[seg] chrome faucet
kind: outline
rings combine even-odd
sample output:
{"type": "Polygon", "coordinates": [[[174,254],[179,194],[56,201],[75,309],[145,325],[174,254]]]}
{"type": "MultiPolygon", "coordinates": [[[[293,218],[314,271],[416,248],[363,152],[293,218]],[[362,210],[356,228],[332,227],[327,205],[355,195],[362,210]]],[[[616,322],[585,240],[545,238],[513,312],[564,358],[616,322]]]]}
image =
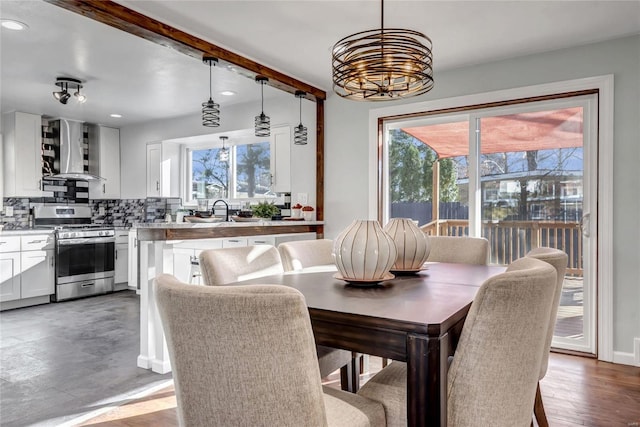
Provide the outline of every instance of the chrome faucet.
{"type": "Polygon", "coordinates": [[[229,205],[224,200],[220,199],[214,201],[211,212],[212,216],[215,216],[215,206],[216,206],[218,202],[222,202],[225,206],[226,208],[226,212],[225,221],[228,222],[229,220],[229,205]]]}

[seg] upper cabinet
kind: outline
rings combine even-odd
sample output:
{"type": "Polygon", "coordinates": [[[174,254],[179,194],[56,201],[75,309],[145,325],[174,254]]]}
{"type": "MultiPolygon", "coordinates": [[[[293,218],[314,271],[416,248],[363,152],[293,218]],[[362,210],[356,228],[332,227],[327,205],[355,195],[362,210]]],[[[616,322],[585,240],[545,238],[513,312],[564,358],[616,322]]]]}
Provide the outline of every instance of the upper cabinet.
{"type": "Polygon", "coordinates": [[[90,199],[120,199],[120,144],[119,129],[95,125],[89,125],[89,138],[90,142],[89,153],[89,160],[90,170],[105,179],[97,181],[91,181],[89,187],[89,195],[90,199]]]}
{"type": "Polygon", "coordinates": [[[272,191],[278,193],[291,192],[291,152],[290,148],[291,142],[291,128],[287,126],[272,129],[272,148],[270,160],[272,183],[272,191]]]}
{"type": "Polygon", "coordinates": [[[146,197],[180,197],[179,182],[180,184],[179,173],[180,148],[179,144],[165,142],[148,144],[146,150],[147,155],[146,160],[147,169],[146,192],[146,197]]]}
{"type": "Polygon", "coordinates": [[[41,197],[47,194],[42,191],[42,121],[41,116],[37,115],[19,112],[14,112],[3,115],[2,120],[3,143],[4,187],[4,197],[41,197]]]}

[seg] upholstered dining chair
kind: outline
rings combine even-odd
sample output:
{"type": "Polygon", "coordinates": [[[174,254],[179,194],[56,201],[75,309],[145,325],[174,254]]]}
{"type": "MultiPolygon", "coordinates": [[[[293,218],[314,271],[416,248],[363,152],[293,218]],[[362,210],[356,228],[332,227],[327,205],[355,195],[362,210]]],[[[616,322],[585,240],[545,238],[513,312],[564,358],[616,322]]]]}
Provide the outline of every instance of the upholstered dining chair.
{"type": "MultiPolygon", "coordinates": [[[[279,251],[276,247],[269,245],[252,245],[245,247],[240,247],[204,250],[199,254],[200,267],[203,281],[205,285],[225,285],[229,283],[283,273],[284,269],[279,251]]],[[[341,369],[341,381],[344,388],[348,388],[352,370],[354,366],[345,366],[352,363],[351,352],[324,346],[318,344],[317,353],[322,379],[338,369],[341,369]]],[[[357,387],[352,387],[352,391],[356,391],[357,387]]]]}
{"type": "Polygon", "coordinates": [[[166,336],[173,374],[180,425],[185,427],[196,426],[385,426],[384,410],[380,404],[354,394],[322,387],[319,372],[309,314],[303,296],[297,290],[279,285],[215,286],[195,286],[179,282],[174,276],[160,274],[155,280],[158,308],[166,336]]]}
{"type": "Polygon", "coordinates": [[[305,240],[285,242],[278,245],[285,271],[297,271],[312,267],[327,266],[331,266],[335,267],[335,264],[332,253],[333,249],[333,241],[329,239],[318,239],[316,240],[305,240]]]}
{"type": "Polygon", "coordinates": [[[430,253],[427,262],[438,262],[459,263],[484,265],[489,263],[490,252],[490,248],[488,240],[484,238],[478,238],[463,236],[456,237],[452,236],[429,236],[430,248],[430,253]]]}
{"type": "MultiPolygon", "coordinates": [[[[556,269],[557,277],[549,324],[539,377],[539,381],[545,377],[547,370],[550,350],[555,328],[560,299],[568,261],[568,255],[561,250],[547,247],[541,247],[530,250],[525,256],[545,261],[550,264],[556,269]]],[[[539,427],[546,427],[549,425],[544,408],[540,388],[540,383],[538,382],[535,399],[534,410],[534,414],[539,427]]]]}
{"type": "MultiPolygon", "coordinates": [[[[532,258],[524,257],[513,262],[506,271],[487,280],[480,288],[472,304],[464,324],[456,351],[448,373],[447,426],[477,426],[508,427],[529,426],[546,337],[557,272],[547,263],[532,258]]],[[[382,403],[385,409],[388,426],[405,426],[407,422],[406,382],[407,368],[405,363],[393,362],[368,381],[360,390],[359,394],[382,403]]]]}

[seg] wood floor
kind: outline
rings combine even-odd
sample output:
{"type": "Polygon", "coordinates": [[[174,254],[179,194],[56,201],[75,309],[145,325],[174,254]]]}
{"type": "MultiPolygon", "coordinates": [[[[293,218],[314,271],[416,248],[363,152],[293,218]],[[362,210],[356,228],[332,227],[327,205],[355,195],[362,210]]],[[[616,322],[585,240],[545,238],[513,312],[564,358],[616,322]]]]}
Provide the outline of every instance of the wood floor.
{"type": "MultiPolygon", "coordinates": [[[[542,396],[551,427],[582,426],[613,426],[636,427],[640,426],[640,368],[612,364],[582,357],[552,354],[547,375],[541,383],[542,396]]],[[[142,399],[134,401],[88,421],[80,425],[89,426],[129,427],[144,426],[161,426],[165,427],[178,426],[174,390],[171,386],[142,399]]],[[[371,357],[370,368],[373,373],[380,368],[380,359],[371,357]]],[[[334,386],[339,386],[336,376],[330,376],[325,383],[334,386]]],[[[363,381],[369,376],[365,374],[363,381]]]]}

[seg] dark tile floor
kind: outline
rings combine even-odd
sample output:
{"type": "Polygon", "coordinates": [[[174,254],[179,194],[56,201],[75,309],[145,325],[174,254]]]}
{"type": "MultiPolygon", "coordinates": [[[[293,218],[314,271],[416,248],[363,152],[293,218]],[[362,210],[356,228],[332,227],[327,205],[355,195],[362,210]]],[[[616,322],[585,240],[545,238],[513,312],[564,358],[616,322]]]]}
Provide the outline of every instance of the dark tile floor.
{"type": "Polygon", "coordinates": [[[161,375],[136,367],[136,359],[139,352],[139,297],[131,290],[107,295],[7,311],[0,313],[0,423],[3,427],[16,426],[57,426],[82,415],[123,401],[147,388],[161,384],[171,378],[171,374],[161,375]]]}

